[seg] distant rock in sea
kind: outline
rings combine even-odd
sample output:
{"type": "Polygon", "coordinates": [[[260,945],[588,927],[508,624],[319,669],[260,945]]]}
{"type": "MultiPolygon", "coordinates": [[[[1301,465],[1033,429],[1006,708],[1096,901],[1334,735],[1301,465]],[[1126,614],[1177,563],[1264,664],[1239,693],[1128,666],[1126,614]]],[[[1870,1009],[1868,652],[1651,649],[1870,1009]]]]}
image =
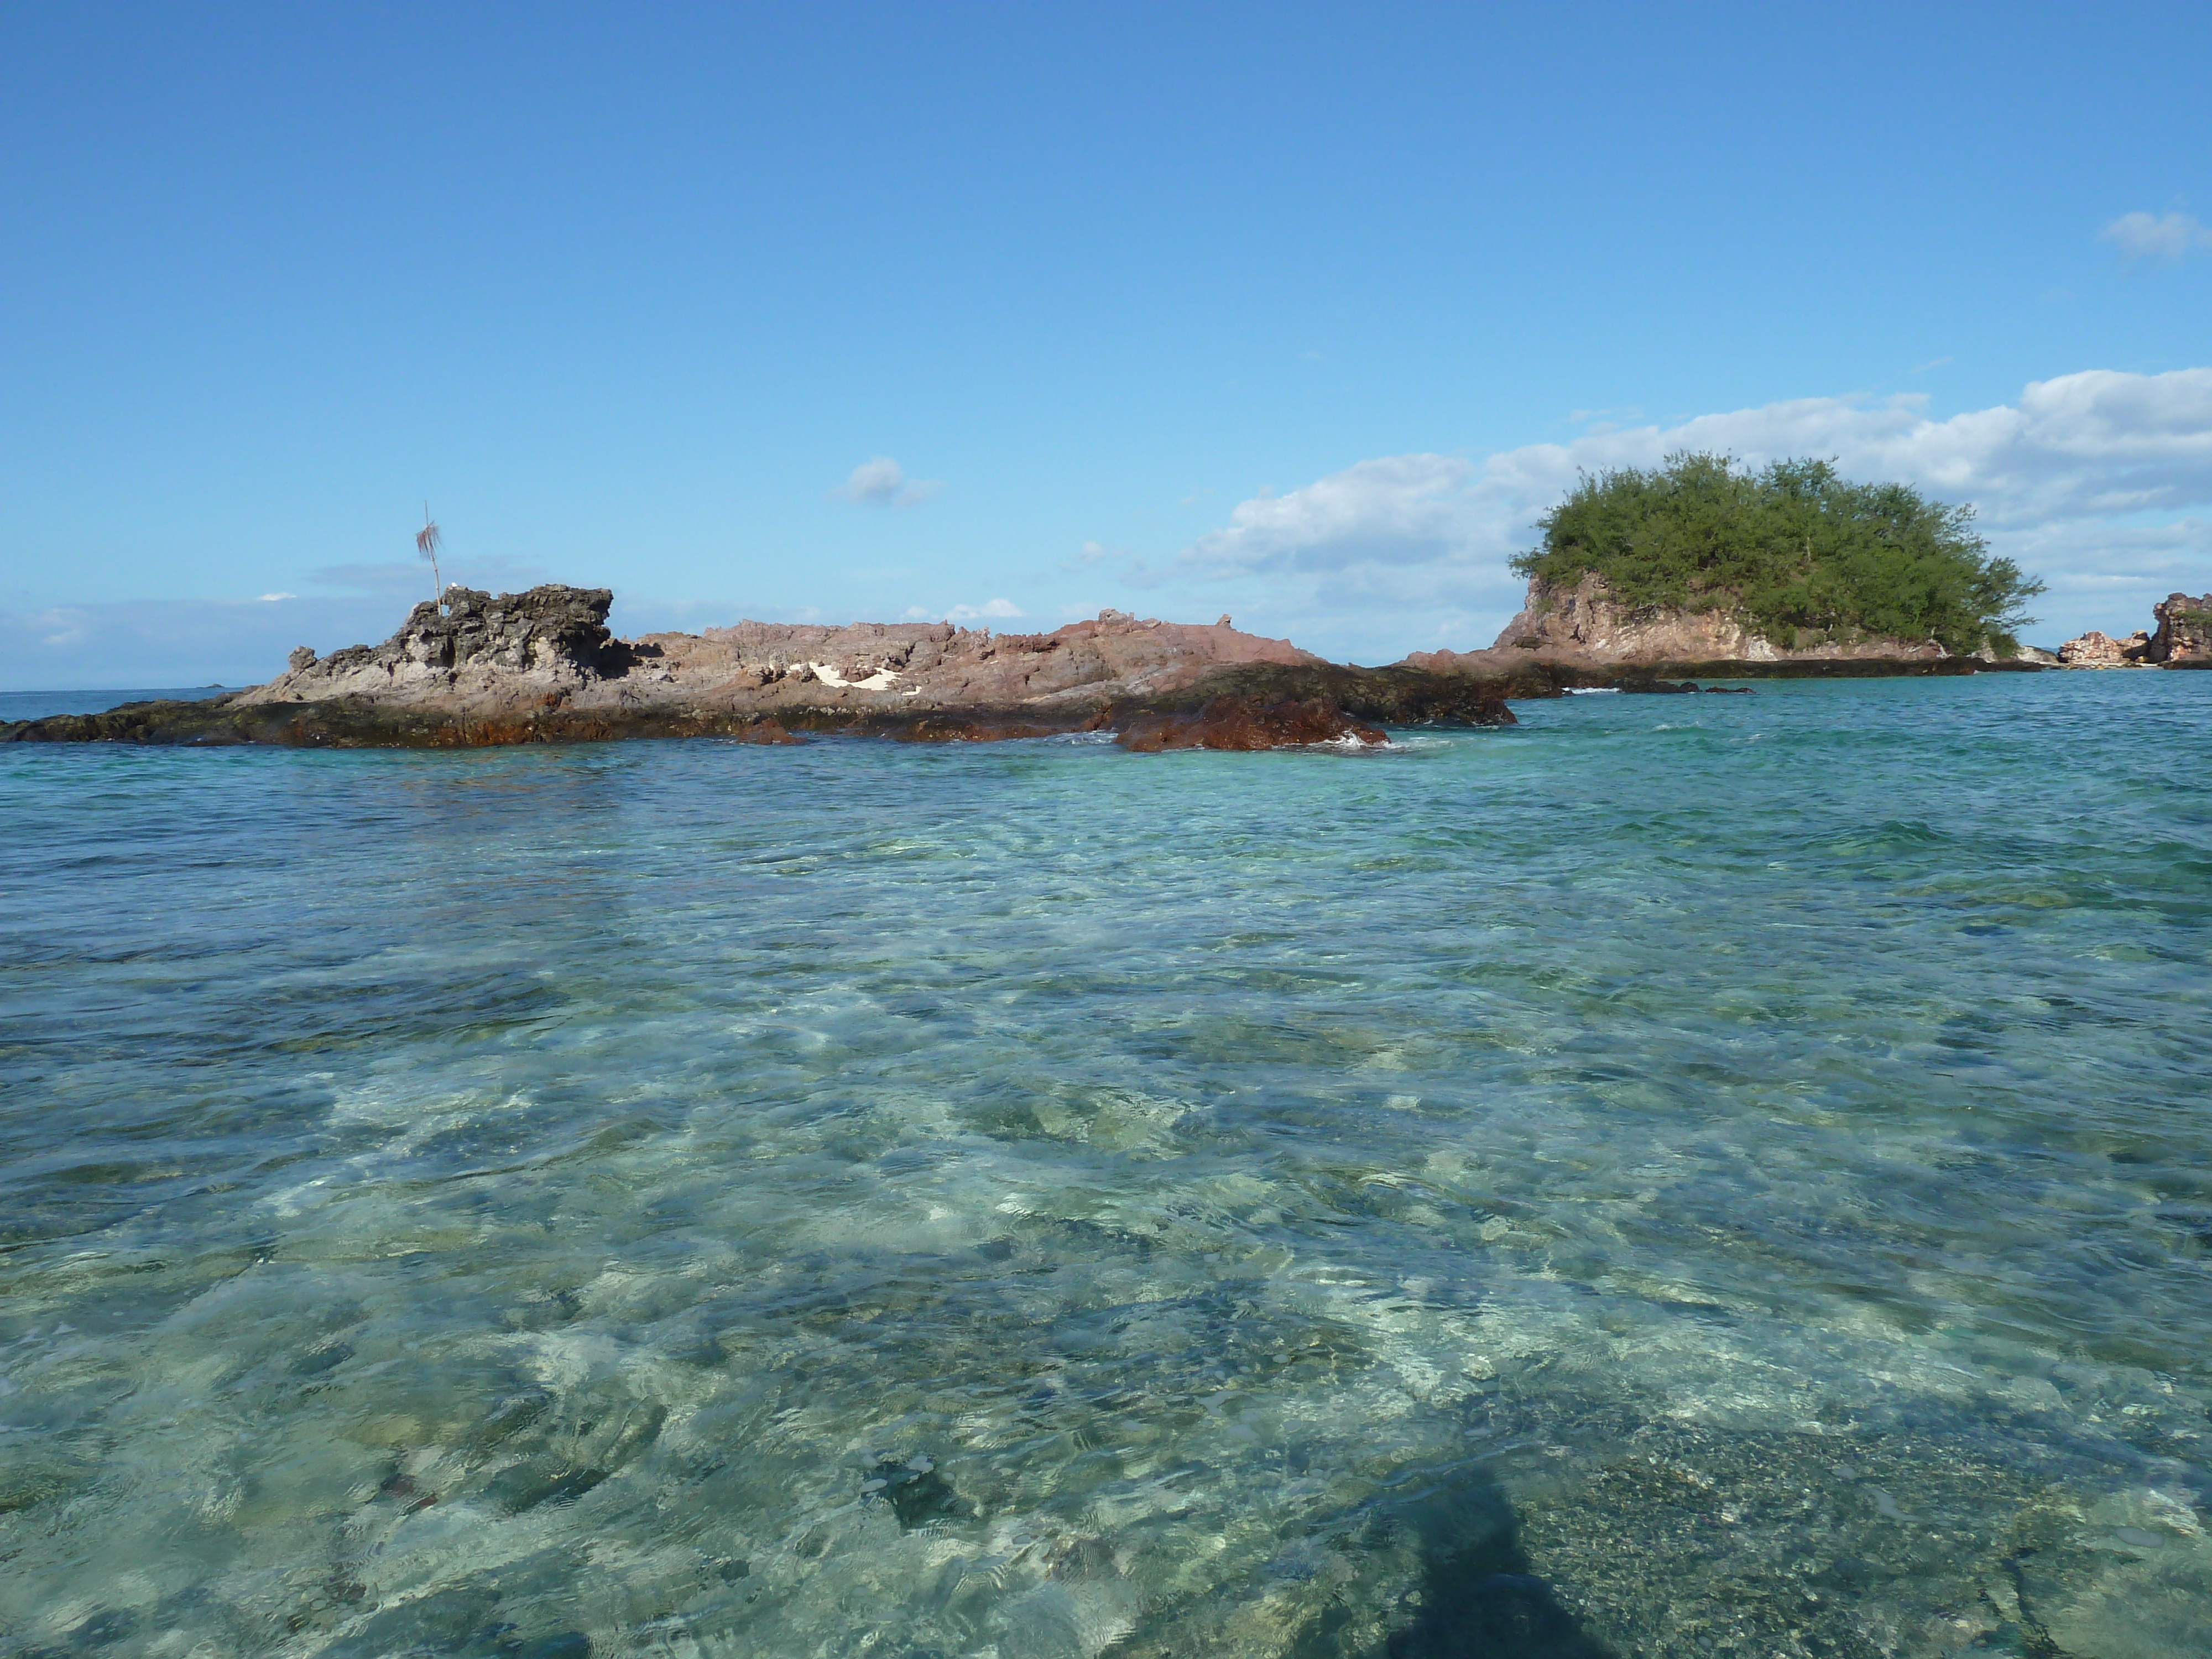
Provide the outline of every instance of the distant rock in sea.
{"type": "Polygon", "coordinates": [[[1195,711],[1148,712],[1136,715],[1123,726],[1116,741],[1135,753],[1196,748],[1245,751],[1332,743],[1358,747],[1388,744],[1387,732],[1356,720],[1328,699],[1265,702],[1253,697],[1228,695],[1215,697],[1195,711]]]}
{"type": "Polygon", "coordinates": [[[2142,665],[2148,648],[2148,634],[2140,629],[2128,641],[2120,641],[2094,629],[2062,644],[2057,653],[2062,665],[2070,667],[2118,667],[2142,665]]]}
{"type": "Polygon", "coordinates": [[[2065,667],[2109,668],[2134,666],[2212,667],[2212,593],[2197,599],[2176,592],[2154,607],[2154,630],[2138,629],[2127,640],[2118,640],[2099,630],[2090,630],[2060,647],[2057,658],[2065,667]]]}

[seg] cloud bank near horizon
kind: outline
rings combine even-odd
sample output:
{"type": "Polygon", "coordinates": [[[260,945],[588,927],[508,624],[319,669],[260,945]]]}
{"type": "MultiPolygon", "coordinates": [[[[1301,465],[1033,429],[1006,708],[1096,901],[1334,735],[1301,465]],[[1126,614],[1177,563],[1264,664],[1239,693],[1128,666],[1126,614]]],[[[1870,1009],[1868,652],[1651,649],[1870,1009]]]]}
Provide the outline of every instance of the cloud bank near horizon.
{"type": "Polygon", "coordinates": [[[1991,546],[2048,581],[2037,635],[2116,623],[2147,625],[2149,603],[2176,587],[2212,587],[2212,368],[2148,375],[2095,369],[2028,384],[2016,404],[1931,420],[1923,397],[1801,398],[1661,425],[1593,432],[1571,442],[1528,445],[1480,459],[1420,453],[1367,459],[1288,492],[1250,497],[1169,565],[1134,575],[1142,585],[1235,589],[1279,625],[1332,625],[1361,638],[1421,635],[1418,643],[1487,644],[1518,606],[1522,587],[1507,562],[1536,540],[1535,521],[1585,471],[1654,465],[1675,450],[1725,451],[1753,465],[1787,456],[1832,458],[1849,477],[1908,481],[1942,501],[1972,502],[1991,546]]]}
{"type": "MultiPolygon", "coordinates": [[[[307,581],[324,592],[305,594],[278,592],[252,598],[112,601],[0,610],[0,690],[159,689],[256,684],[280,672],[289,648],[307,642],[324,651],[387,638],[414,603],[432,596],[428,566],[410,560],[323,566],[308,573],[307,581]]],[[[495,591],[514,591],[551,579],[542,568],[495,558],[478,558],[447,568],[451,580],[495,591]]]]}
{"type": "MultiPolygon", "coordinates": [[[[1246,625],[1334,656],[1383,662],[1422,647],[1487,646],[1518,607],[1523,586],[1507,562],[1535,540],[1534,521],[1586,470],[1654,464],[1677,448],[1729,451],[1752,465],[1785,456],[1832,457],[1850,477],[1906,480],[1944,501],[1972,502],[1991,545],[2049,583],[2029,638],[2049,644],[2093,626],[2123,634],[2148,623],[2150,605],[2172,590],[2212,591],[2212,368],[2154,374],[2095,369],[2030,383],[2015,403],[1933,420],[1920,397],[1804,398],[1662,423],[1589,431],[1570,442],[1528,445],[1478,459],[1427,452],[1367,459],[1285,493],[1255,495],[1163,565],[1092,542],[1073,561],[1038,568],[1037,589],[927,613],[968,621],[1012,621],[1028,615],[1088,615],[1129,593],[1079,595],[1063,585],[1106,582],[1145,592],[1155,607],[1195,617],[1231,611],[1246,625]]],[[[319,595],[0,607],[0,673],[14,689],[243,683],[276,672],[289,647],[384,639],[410,601],[427,595],[427,572],[411,562],[324,567],[305,574],[319,595]]],[[[720,603],[647,600],[618,595],[620,625],[694,628],[734,618],[720,603]]],[[[549,577],[538,568],[482,560],[452,573],[471,585],[514,589],[549,577]]],[[[917,481],[872,474],[872,505],[890,505],[917,481]]],[[[885,595],[880,615],[909,596],[885,595]]],[[[818,620],[811,609],[781,619],[818,620]]]]}

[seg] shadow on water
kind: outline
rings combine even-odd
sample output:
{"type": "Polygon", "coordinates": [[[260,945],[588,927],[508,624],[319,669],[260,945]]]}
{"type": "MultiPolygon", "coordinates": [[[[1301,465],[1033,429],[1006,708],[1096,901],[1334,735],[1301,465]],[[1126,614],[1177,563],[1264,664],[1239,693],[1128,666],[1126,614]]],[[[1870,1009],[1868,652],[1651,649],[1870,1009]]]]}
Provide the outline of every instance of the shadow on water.
{"type": "Polygon", "coordinates": [[[1531,1568],[1509,1510],[1500,1498],[1496,1508],[1502,1524],[1486,1534],[1454,1540],[1444,1528],[1422,1540],[1421,1607],[1411,1626],[1392,1636],[1387,1650],[1393,1659],[1612,1659],[1612,1650],[1589,1634],[1531,1568]]]}
{"type": "Polygon", "coordinates": [[[1389,1656],[1387,1659],[1617,1659],[1614,1650],[1589,1634],[1536,1572],[1522,1544],[1516,1518],[1503,1490],[1486,1477],[1462,1473],[1461,1481],[1378,1506],[1346,1541],[1355,1549],[1395,1559],[1411,1574],[1402,1612],[1379,1648],[1361,1643],[1358,1610],[1347,1601],[1333,1606],[1293,1650],[1297,1659],[1341,1659],[1354,1652],[1389,1656]]]}

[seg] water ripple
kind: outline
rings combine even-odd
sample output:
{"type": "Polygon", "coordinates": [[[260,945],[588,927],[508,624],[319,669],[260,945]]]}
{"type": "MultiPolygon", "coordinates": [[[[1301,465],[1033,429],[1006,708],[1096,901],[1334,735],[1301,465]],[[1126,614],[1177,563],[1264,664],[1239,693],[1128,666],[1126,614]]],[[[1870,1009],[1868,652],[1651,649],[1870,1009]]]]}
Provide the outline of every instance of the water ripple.
{"type": "Polygon", "coordinates": [[[760,748],[702,742],[466,755],[0,750],[0,1649],[27,1653],[1154,1655],[2176,1652],[2211,1648],[2212,1124],[2203,1080],[2212,980],[2212,676],[2051,676],[1765,687],[1748,699],[1585,698],[1528,706],[1511,731],[1415,737],[1380,765],[1326,754],[1131,757],[1095,744],[760,748]]]}

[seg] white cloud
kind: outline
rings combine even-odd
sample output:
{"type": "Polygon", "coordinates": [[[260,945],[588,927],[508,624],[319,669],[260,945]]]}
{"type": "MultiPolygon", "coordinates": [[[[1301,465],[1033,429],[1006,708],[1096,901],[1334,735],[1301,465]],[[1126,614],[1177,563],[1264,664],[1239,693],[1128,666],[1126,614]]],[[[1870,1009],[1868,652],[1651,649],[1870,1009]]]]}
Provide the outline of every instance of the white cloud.
{"type": "Polygon", "coordinates": [[[908,478],[896,459],[878,456],[855,467],[844,484],[834,494],[858,504],[884,507],[914,507],[934,498],[943,489],[940,481],[908,478]]]}
{"type": "Polygon", "coordinates": [[[1384,563],[1428,562],[1446,556],[1465,537],[1468,492],[1476,469],[1464,459],[1433,454],[1411,454],[1365,461],[1281,496],[1266,493],[1232,508],[1231,526],[1200,538],[1184,556],[1194,566],[1219,570],[1313,569],[1368,562],[1384,563]]]}
{"type": "Polygon", "coordinates": [[[957,605],[944,613],[945,619],[957,622],[985,619],[1019,618],[1027,614],[1005,598],[994,598],[980,605],[957,605]]]}
{"type": "Polygon", "coordinates": [[[1367,460],[1282,495],[1262,494],[1237,506],[1228,525],[1191,544],[1167,574],[1171,580],[1239,584],[1255,591],[1238,609],[1305,628],[1300,641],[1325,649],[1328,632],[1485,645],[1517,605],[1521,586],[1506,561],[1535,541],[1534,520],[1572,485],[1578,471],[1653,464],[1678,448],[1728,451],[1753,465],[1786,456],[1834,457],[1848,477],[1911,481],[1942,500],[1973,502],[1992,545],[2051,583],[2037,636],[2093,626],[2147,625],[2148,604],[2172,586],[2212,586],[2212,541],[2201,510],[2212,507],[2212,369],[2193,368],[2152,376],[2095,369],[2028,385],[2017,403],[1931,421],[1921,397],[1808,398],[1516,448],[1478,460],[1426,453],[1367,460]]]}
{"type": "Polygon", "coordinates": [[[1026,613],[1005,598],[995,598],[980,605],[961,604],[945,610],[933,611],[918,605],[907,607],[902,614],[902,620],[911,621],[947,620],[956,622],[1023,617],[1026,613]]]}
{"type": "Polygon", "coordinates": [[[2212,247],[2212,231],[2191,216],[2178,211],[2158,216],[2142,210],[2122,215],[2100,231],[2100,238],[2114,242],[2125,258],[2172,263],[2195,251],[2212,247]]]}
{"type": "Polygon", "coordinates": [[[267,593],[258,596],[258,603],[275,603],[298,599],[298,595],[289,592],[278,592],[267,593]]]}
{"type": "Polygon", "coordinates": [[[62,651],[82,643],[92,635],[98,623],[93,612],[89,608],[64,606],[37,611],[13,619],[21,633],[51,650],[62,651]]]}
{"type": "Polygon", "coordinates": [[[903,471],[895,459],[880,456],[854,467],[842,491],[845,498],[858,502],[884,505],[895,499],[904,483],[903,471]]]}

